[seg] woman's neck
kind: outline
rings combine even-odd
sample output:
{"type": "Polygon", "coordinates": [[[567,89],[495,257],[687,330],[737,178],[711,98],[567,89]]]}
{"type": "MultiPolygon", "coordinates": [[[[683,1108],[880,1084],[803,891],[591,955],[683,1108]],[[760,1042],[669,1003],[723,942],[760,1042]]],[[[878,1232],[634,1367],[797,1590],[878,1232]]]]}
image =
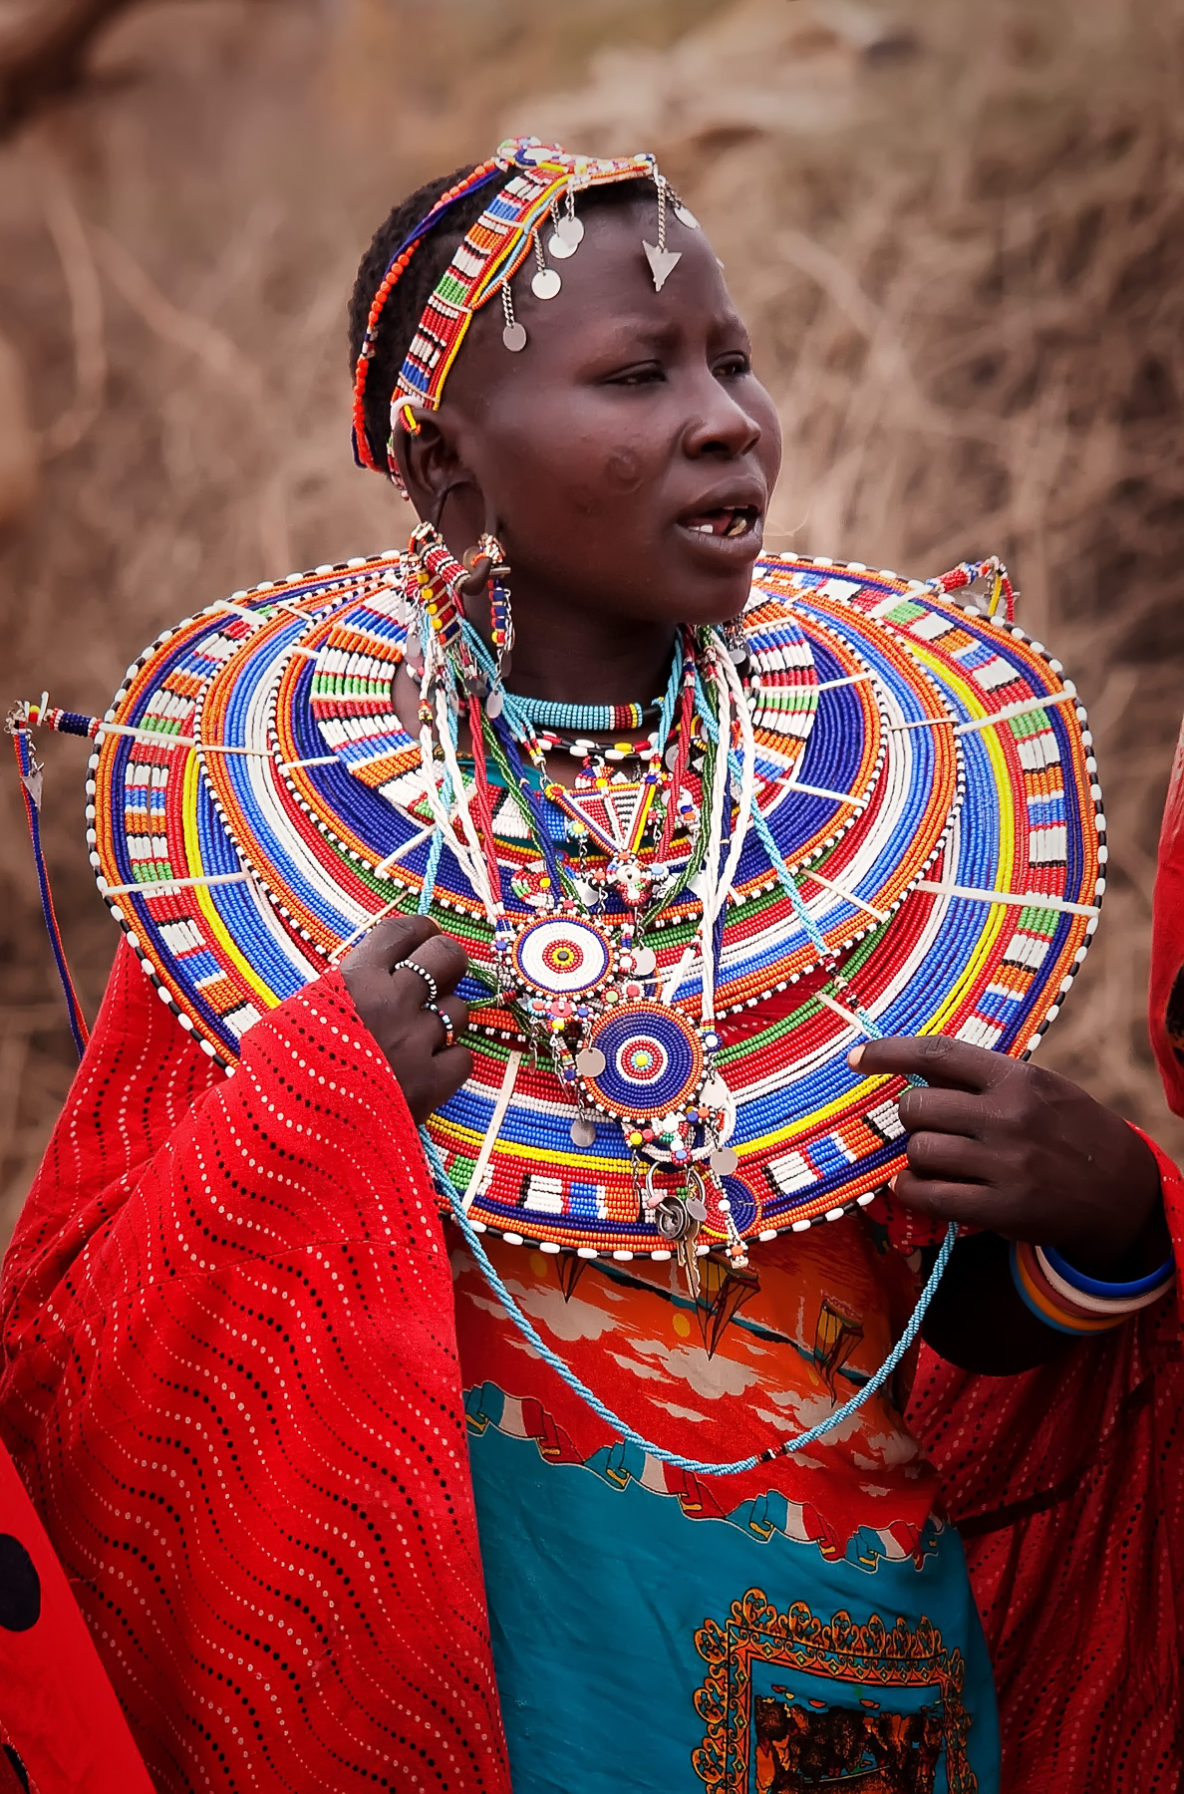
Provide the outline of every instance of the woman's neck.
{"type": "MultiPolygon", "coordinates": [[[[676,626],[664,620],[632,620],[567,611],[558,604],[549,607],[544,621],[514,607],[515,638],[505,685],[516,694],[561,703],[620,705],[649,702],[664,690],[677,632],[676,626]]],[[[484,605],[477,604],[471,620],[486,640],[489,627],[484,605]]]]}

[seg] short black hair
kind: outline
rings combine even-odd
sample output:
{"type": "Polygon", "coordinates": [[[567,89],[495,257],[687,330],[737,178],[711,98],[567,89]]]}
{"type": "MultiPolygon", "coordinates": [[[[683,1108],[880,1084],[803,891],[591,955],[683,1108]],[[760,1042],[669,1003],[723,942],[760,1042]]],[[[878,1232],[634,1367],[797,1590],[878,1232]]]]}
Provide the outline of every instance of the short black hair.
{"type": "MultiPolygon", "coordinates": [[[[367,442],[376,467],[389,471],[386,447],[390,432],[389,405],[406,353],[429,298],[449,264],[458,245],[489,203],[490,191],[485,184],[457,200],[423,238],[388,299],[381,316],[366,381],[364,416],[367,442]]],[[[474,164],[428,182],[394,207],[374,236],[360,264],[349,306],[350,371],[352,380],[364,338],[373,299],[401,245],[425,217],[444,192],[472,176],[474,164]]],[[[645,185],[641,177],[594,187],[580,196],[580,211],[585,214],[589,205],[635,201],[645,185]]]]}
{"type": "MultiPolygon", "coordinates": [[[[420,243],[406,270],[391,292],[381,317],[366,382],[364,416],[367,440],[374,462],[380,470],[388,468],[386,446],[389,435],[389,404],[406,352],[426,304],[463,237],[484,211],[489,195],[484,184],[456,201],[420,243]]],[[[475,165],[467,165],[425,184],[393,208],[375,234],[359,266],[349,308],[350,372],[353,377],[375,294],[401,245],[445,192],[473,174],[475,165]]]]}

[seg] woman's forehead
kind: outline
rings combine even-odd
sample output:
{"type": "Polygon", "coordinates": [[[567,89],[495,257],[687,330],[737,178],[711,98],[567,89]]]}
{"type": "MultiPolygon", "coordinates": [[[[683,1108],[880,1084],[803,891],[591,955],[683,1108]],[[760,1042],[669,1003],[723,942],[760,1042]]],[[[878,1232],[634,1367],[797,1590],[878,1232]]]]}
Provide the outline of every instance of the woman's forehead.
{"type": "Polygon", "coordinates": [[[473,383],[528,378],[532,363],[552,368],[560,362],[573,364],[614,346],[660,346],[682,336],[744,331],[705,233],[671,218],[666,233],[667,249],[679,257],[658,291],[643,244],[654,237],[654,209],[631,195],[629,201],[590,209],[584,236],[577,252],[557,266],[561,285],[551,298],[539,298],[532,289],[533,261],[520,270],[512,287],[515,316],[526,330],[526,346],[519,354],[508,353],[502,340],[502,308],[489,303],[477,313],[450,382],[450,392],[462,399],[473,383]]]}

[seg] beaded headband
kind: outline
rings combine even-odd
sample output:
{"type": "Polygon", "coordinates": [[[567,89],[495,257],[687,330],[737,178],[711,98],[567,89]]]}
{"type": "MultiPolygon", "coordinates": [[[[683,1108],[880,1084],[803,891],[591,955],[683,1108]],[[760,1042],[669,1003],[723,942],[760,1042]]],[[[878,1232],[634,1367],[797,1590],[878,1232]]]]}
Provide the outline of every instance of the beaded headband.
{"type": "MultiPolygon", "coordinates": [[[[492,157],[443,194],[395,252],[372,303],[355,371],[353,418],[354,453],[358,464],[380,473],[394,470],[390,450],[398,423],[414,434],[416,427],[410,405],[437,409],[445,382],[476,310],[500,293],[504,313],[503,342],[514,353],[526,347],[526,329],[515,319],[509,281],[533,251],[537,264],[531,290],[541,299],[554,298],[563,284],[558,270],[548,265],[539,233],[549,218],[553,227],[548,247],[557,261],[575,254],[584,232],[574,208],[575,193],[599,185],[647,178],[656,184],[658,203],[657,243],[642,242],[657,290],[661,288],[680,256],[666,248],[667,185],[651,154],[602,159],[576,155],[532,137],[506,140],[492,157]],[[484,211],[463,239],[424,308],[391,396],[391,437],[388,441],[389,467],[381,468],[368,441],[364,413],[367,378],[384,307],[424,238],[458,201],[485,186],[497,187],[484,211]]],[[[682,222],[694,227],[693,215],[671,197],[682,222]]]]}

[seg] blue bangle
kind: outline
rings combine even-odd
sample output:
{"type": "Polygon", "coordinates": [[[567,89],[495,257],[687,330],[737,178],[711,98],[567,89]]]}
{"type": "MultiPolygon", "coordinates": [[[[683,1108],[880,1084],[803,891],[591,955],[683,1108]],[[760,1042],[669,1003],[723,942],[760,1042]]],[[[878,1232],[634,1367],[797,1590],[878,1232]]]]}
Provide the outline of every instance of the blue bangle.
{"type": "Polygon", "coordinates": [[[1126,1282],[1102,1281],[1089,1276],[1074,1267],[1054,1248],[1043,1245],[1042,1250],[1049,1264],[1070,1285],[1085,1294],[1102,1299],[1118,1300],[1137,1297],[1154,1289],[1170,1280],[1175,1270],[1175,1260],[1171,1256],[1155,1271],[1141,1278],[1126,1282]]]}

